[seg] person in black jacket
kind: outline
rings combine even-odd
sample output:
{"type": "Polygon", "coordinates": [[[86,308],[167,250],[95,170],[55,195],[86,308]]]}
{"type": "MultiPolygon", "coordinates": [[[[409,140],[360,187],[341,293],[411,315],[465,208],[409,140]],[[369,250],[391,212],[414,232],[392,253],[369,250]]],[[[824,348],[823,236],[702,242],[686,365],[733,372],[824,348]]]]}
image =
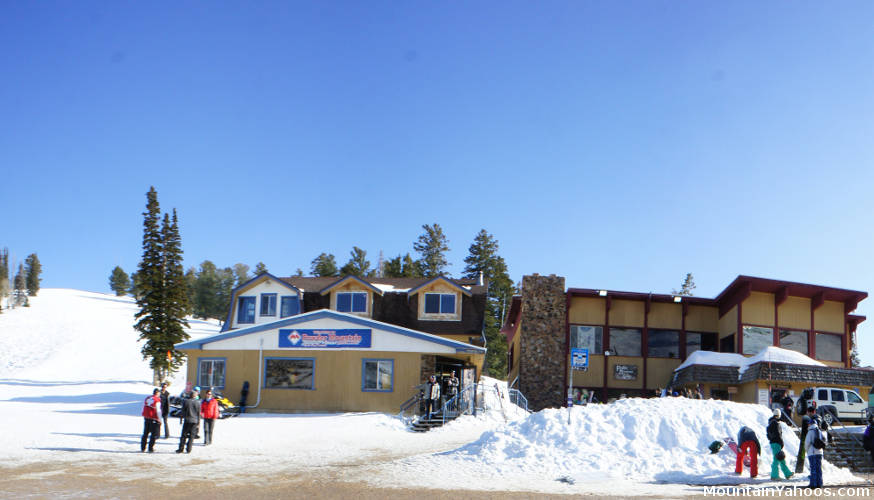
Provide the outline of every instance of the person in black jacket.
{"type": "Polygon", "coordinates": [[[195,429],[199,426],[201,409],[200,406],[200,400],[195,397],[193,391],[188,393],[188,397],[183,400],[182,410],[181,415],[184,421],[181,434],[179,446],[175,453],[181,453],[185,451],[190,454],[193,445],[195,429]]]}
{"type": "Polygon", "coordinates": [[[780,425],[782,417],[782,411],[779,409],[773,409],[773,416],[769,419],[767,427],[767,436],[773,456],[771,471],[771,480],[778,480],[781,469],[786,479],[790,478],[792,474],[785,461],[785,454],[781,451],[784,445],[782,438],[782,433],[780,425]],[[778,458],[782,452],[783,459],[778,458]]]}
{"type": "Polygon", "coordinates": [[[761,446],[755,432],[747,426],[743,426],[739,431],[737,440],[738,444],[738,448],[736,464],[736,474],[742,474],[744,456],[749,453],[750,459],[750,468],[751,478],[756,478],[758,471],[757,457],[761,454],[761,446]]]}
{"type": "Polygon", "coordinates": [[[161,385],[160,399],[161,403],[161,416],[163,421],[164,431],[164,439],[169,438],[169,428],[168,424],[169,406],[169,395],[168,386],[171,384],[165,380],[161,385]]]}

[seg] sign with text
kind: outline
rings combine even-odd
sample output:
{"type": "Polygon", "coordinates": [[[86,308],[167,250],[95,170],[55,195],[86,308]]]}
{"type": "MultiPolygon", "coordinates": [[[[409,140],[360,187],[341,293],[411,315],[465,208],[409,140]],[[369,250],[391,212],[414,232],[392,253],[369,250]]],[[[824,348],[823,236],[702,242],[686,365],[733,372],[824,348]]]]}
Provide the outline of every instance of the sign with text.
{"type": "Polygon", "coordinates": [[[294,348],[371,348],[371,329],[366,329],[279,329],[279,347],[294,348]]]}
{"type": "Polygon", "coordinates": [[[638,376],[638,365],[626,365],[618,364],[614,366],[614,378],[617,380],[636,380],[638,376]]]}
{"type": "Polygon", "coordinates": [[[587,370],[588,366],[588,361],[589,357],[587,348],[572,348],[571,351],[571,365],[574,370],[587,370]]]}

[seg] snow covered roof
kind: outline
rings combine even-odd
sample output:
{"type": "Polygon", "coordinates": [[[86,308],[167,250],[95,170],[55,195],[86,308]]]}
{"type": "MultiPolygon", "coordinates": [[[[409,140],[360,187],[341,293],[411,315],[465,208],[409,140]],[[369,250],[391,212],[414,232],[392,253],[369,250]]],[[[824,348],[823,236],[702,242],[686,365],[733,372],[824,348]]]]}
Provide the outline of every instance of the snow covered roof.
{"type": "Polygon", "coordinates": [[[739,377],[751,366],[757,363],[762,362],[817,366],[825,367],[827,365],[798,352],[773,346],[769,346],[753,356],[748,357],[735,353],[722,353],[707,351],[697,351],[693,353],[679,366],[673,371],[677,372],[692,365],[725,366],[730,367],[737,367],[739,371],[739,377]]]}

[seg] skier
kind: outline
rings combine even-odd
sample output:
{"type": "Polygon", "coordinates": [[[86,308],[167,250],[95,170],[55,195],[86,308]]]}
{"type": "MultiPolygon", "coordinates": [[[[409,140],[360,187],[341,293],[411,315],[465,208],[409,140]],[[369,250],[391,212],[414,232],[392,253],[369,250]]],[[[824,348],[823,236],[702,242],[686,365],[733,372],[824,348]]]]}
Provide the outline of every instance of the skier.
{"type": "Polygon", "coordinates": [[[735,472],[742,475],[744,455],[749,454],[750,458],[750,470],[751,478],[756,478],[758,472],[757,463],[757,458],[761,453],[761,446],[755,432],[747,426],[743,426],[739,431],[737,440],[738,444],[738,449],[735,472]]]}
{"type": "Polygon", "coordinates": [[[773,455],[773,459],[771,469],[771,480],[779,480],[779,473],[781,469],[786,479],[788,479],[793,475],[787,466],[785,460],[785,453],[781,451],[784,445],[780,425],[782,414],[781,409],[773,409],[773,416],[769,419],[767,427],[767,436],[771,450],[773,455]],[[784,458],[779,458],[781,456],[784,458]]]}
{"type": "Polygon", "coordinates": [[[819,488],[823,487],[822,468],[823,449],[827,440],[827,432],[824,430],[826,426],[820,417],[816,416],[810,423],[807,435],[804,442],[809,462],[810,474],[810,478],[808,488],[819,488]]]}
{"type": "Polygon", "coordinates": [[[187,398],[183,402],[181,415],[184,422],[181,433],[179,446],[175,453],[181,453],[185,451],[190,454],[193,445],[195,429],[198,427],[200,419],[200,401],[194,395],[192,391],[187,398]]]}
{"type": "Polygon", "coordinates": [[[141,440],[141,452],[145,452],[148,440],[148,453],[154,453],[154,445],[156,440],[160,434],[161,401],[159,396],[160,390],[155,387],[151,396],[145,397],[142,413],[144,420],[144,428],[141,440]]]}
{"type": "Polygon", "coordinates": [[[201,415],[203,419],[204,439],[204,445],[210,445],[212,440],[214,424],[216,419],[219,417],[218,400],[213,397],[213,393],[211,389],[208,389],[205,398],[201,404],[201,415]]]}

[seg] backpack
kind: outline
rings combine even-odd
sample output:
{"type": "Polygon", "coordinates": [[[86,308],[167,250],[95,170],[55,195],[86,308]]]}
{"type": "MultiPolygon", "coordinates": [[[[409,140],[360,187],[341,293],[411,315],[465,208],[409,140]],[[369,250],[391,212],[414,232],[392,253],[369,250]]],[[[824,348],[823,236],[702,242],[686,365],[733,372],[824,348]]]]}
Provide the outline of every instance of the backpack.
{"type": "Polygon", "coordinates": [[[817,427],[816,432],[816,434],[812,442],[813,447],[816,449],[822,450],[826,447],[826,443],[822,440],[822,435],[819,429],[817,427]]]}

